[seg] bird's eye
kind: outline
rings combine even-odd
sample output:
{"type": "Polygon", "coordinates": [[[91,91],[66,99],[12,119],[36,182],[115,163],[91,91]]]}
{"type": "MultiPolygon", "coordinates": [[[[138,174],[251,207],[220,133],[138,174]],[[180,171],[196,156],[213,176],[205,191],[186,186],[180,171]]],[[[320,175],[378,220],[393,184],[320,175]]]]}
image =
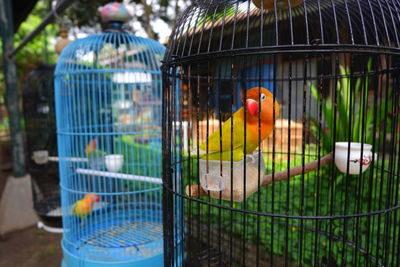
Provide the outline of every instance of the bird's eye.
{"type": "Polygon", "coordinates": [[[266,96],[263,92],[260,96],[261,101],[264,101],[266,98],[266,96]]]}

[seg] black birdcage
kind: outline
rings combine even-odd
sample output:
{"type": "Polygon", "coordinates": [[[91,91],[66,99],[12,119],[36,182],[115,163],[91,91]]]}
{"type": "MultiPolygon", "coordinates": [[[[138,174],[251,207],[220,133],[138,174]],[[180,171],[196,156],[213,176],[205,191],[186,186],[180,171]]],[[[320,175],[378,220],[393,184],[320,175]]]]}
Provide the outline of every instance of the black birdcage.
{"type": "Polygon", "coordinates": [[[188,266],[400,266],[400,260],[400,89],[400,31],[400,3],[392,0],[231,0],[198,0],[185,11],[178,21],[170,38],[164,64],[163,138],[164,142],[164,225],[166,267],[174,264],[173,258],[180,258],[188,266]],[[183,219],[178,218],[175,203],[183,203],[183,219]],[[180,241],[185,249],[180,253],[180,241]]]}
{"type": "Polygon", "coordinates": [[[57,154],[57,144],[55,115],[54,94],[54,83],[53,76],[55,67],[52,65],[41,65],[27,76],[23,92],[23,103],[26,132],[26,152],[27,170],[30,174],[32,178],[32,185],[34,209],[46,226],[53,227],[62,227],[62,222],[59,187],[59,175],[58,162],[49,160],[50,157],[56,158],[57,154]]]}

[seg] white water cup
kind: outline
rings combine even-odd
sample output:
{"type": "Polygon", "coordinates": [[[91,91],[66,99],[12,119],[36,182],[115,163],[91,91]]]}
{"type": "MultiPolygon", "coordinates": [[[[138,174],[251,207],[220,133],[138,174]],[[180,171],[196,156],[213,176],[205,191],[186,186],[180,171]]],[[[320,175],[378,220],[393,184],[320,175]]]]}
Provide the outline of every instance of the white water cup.
{"type": "Polygon", "coordinates": [[[111,154],[105,156],[105,164],[108,171],[113,172],[119,172],[122,168],[124,160],[124,156],[121,154],[111,154]]]}
{"type": "Polygon", "coordinates": [[[374,159],[376,159],[378,155],[373,155],[372,151],[372,145],[368,144],[359,143],[353,142],[335,142],[335,163],[338,169],[343,173],[347,173],[355,175],[356,174],[360,174],[366,171],[374,159]]]}
{"type": "Polygon", "coordinates": [[[34,151],[33,154],[32,158],[35,162],[35,163],[39,165],[44,164],[46,164],[48,161],[48,151],[46,150],[37,150],[39,151],[34,151]]]}

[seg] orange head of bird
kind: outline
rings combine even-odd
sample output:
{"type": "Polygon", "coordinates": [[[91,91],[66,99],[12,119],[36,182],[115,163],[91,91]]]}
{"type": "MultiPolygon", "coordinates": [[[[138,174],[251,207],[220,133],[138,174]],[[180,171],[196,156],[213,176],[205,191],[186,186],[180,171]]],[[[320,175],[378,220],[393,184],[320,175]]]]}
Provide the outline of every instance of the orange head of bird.
{"type": "Polygon", "coordinates": [[[90,202],[90,203],[99,202],[100,199],[98,195],[91,193],[92,194],[87,194],[85,195],[85,199],[90,202]]]}
{"type": "Polygon", "coordinates": [[[86,149],[85,150],[86,153],[89,154],[95,150],[97,145],[97,138],[96,140],[95,138],[91,140],[88,144],[86,149]]]}
{"type": "Polygon", "coordinates": [[[279,105],[277,101],[272,93],[266,89],[262,87],[255,87],[247,91],[246,96],[246,108],[248,116],[248,119],[253,120],[258,120],[259,115],[262,123],[273,123],[279,115],[279,105]]]}

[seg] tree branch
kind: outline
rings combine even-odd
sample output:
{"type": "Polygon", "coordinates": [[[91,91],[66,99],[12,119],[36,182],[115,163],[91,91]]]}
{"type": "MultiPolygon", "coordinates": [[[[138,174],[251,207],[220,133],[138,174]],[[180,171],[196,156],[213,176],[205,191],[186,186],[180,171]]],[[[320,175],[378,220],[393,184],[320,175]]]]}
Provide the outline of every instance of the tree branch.
{"type": "Polygon", "coordinates": [[[153,29],[151,25],[152,16],[154,12],[153,13],[153,8],[151,5],[147,4],[146,0],[141,0],[142,6],[143,4],[144,13],[144,17],[142,25],[144,28],[149,38],[155,40],[156,38],[156,34],[153,29]]]}

